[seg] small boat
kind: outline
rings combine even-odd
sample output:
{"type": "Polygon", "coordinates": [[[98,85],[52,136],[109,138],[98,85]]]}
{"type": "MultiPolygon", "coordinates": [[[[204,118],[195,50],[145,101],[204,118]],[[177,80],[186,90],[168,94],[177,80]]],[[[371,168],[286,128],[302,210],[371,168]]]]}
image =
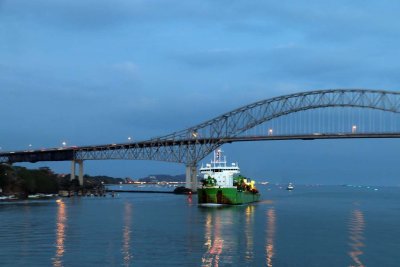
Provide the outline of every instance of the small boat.
{"type": "Polygon", "coordinates": [[[289,191],[294,189],[294,187],[292,183],[289,183],[286,189],[286,190],[290,190],[289,191]]]}
{"type": "Polygon", "coordinates": [[[37,199],[41,197],[41,195],[39,194],[34,194],[32,195],[28,195],[28,199],[37,199]]]}
{"type": "Polygon", "coordinates": [[[0,201],[5,200],[3,201],[10,200],[17,200],[18,199],[15,195],[11,195],[9,196],[0,196],[0,201]]]}
{"type": "Polygon", "coordinates": [[[197,189],[198,203],[201,205],[219,204],[232,205],[237,205],[259,201],[260,195],[255,186],[255,182],[241,175],[239,167],[236,163],[233,163],[229,166],[227,165],[226,158],[222,156],[222,150],[220,149],[214,151],[214,160],[209,164],[200,168],[200,173],[204,175],[203,178],[201,187],[197,189]]]}
{"type": "Polygon", "coordinates": [[[52,198],[56,196],[55,194],[49,194],[37,193],[39,194],[34,194],[28,195],[28,199],[43,199],[52,198]]]}
{"type": "Polygon", "coordinates": [[[183,186],[179,186],[181,187],[176,187],[173,192],[175,194],[188,194],[190,193],[191,195],[192,191],[192,190],[183,186]]]}

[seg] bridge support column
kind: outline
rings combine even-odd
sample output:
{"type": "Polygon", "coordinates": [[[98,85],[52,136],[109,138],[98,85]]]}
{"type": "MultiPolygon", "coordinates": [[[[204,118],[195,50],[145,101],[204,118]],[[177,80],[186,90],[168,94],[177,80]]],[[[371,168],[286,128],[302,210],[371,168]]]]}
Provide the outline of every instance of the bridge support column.
{"type": "Polygon", "coordinates": [[[76,164],[75,160],[72,160],[71,169],[71,174],[70,179],[71,181],[75,179],[75,162],[76,164]]]}
{"type": "Polygon", "coordinates": [[[83,184],[83,160],[72,160],[71,169],[71,180],[74,180],[76,176],[76,163],[78,163],[79,168],[79,172],[78,177],[79,185],[82,186],[83,184]]]}
{"type": "Polygon", "coordinates": [[[77,161],[79,165],[79,176],[78,178],[80,187],[81,186],[83,186],[83,160],[78,160],[80,161],[77,161]]]}
{"type": "Polygon", "coordinates": [[[197,183],[198,185],[197,176],[197,168],[198,167],[189,165],[187,166],[186,167],[186,186],[184,187],[191,189],[193,193],[197,191],[197,183]]]}

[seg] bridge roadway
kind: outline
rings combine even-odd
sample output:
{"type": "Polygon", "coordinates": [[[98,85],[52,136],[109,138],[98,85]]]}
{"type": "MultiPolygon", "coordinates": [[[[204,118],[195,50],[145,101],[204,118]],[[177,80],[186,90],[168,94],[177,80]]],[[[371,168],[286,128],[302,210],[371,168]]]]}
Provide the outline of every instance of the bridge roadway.
{"type": "MultiPolygon", "coordinates": [[[[120,150],[151,148],[174,146],[187,146],[195,144],[217,144],[221,145],[227,143],[251,141],[268,141],[291,140],[308,140],[331,139],[343,139],[366,138],[400,138],[400,133],[394,132],[392,133],[328,133],[330,134],[319,133],[295,135],[280,135],[258,136],[233,137],[221,138],[196,138],[177,140],[160,139],[158,142],[154,139],[146,141],[128,143],[101,145],[92,146],[49,148],[51,149],[31,150],[7,152],[0,153],[0,163],[32,162],[33,163],[41,161],[69,161],[76,160],[76,153],[81,152],[96,152],[120,150]]],[[[82,160],[97,160],[102,159],[106,160],[108,158],[87,158],[82,160]]]]}

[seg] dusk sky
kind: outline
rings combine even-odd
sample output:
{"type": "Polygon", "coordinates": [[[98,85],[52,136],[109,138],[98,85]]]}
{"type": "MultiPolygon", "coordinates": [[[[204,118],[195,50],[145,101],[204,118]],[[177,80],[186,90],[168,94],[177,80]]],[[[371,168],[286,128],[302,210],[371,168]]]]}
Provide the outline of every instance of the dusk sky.
{"type": "MultiPolygon", "coordinates": [[[[129,135],[135,140],[144,140],[187,128],[249,103],[291,93],[320,89],[343,88],[359,88],[399,90],[400,48],[400,1],[262,1],[88,0],[0,0],[0,82],[2,123],[0,134],[1,151],[26,150],[30,143],[33,148],[59,147],[63,141],[75,146],[126,142],[129,135]]],[[[222,147],[230,160],[238,162],[243,173],[258,180],[294,183],[400,185],[400,140],[328,140],[322,141],[285,141],[229,144],[222,147]]],[[[184,165],[149,161],[85,161],[85,173],[137,178],[160,173],[177,175],[185,172],[184,165]]],[[[50,166],[57,172],[69,172],[70,162],[46,163],[24,164],[28,167],[50,166]]]]}

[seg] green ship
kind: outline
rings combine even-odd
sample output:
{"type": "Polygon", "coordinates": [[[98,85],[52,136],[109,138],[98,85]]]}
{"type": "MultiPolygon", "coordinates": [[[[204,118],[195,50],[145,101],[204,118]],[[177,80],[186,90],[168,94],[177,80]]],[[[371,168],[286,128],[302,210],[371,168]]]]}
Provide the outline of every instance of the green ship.
{"type": "Polygon", "coordinates": [[[199,171],[204,175],[202,180],[201,187],[197,189],[198,201],[199,204],[219,204],[238,205],[248,203],[260,201],[260,195],[254,184],[254,182],[240,174],[240,169],[237,163],[233,163],[229,166],[227,165],[226,158],[222,156],[222,150],[220,149],[214,151],[214,159],[211,163],[201,167],[199,171]]]}

